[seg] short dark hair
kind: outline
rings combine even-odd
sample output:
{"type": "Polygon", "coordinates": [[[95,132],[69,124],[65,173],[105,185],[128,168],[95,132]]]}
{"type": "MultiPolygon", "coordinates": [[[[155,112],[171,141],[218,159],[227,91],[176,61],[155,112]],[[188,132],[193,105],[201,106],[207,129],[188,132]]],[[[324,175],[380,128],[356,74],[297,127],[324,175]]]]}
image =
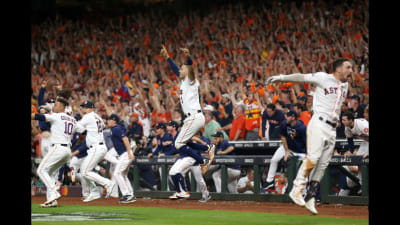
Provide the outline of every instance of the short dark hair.
{"type": "Polygon", "coordinates": [[[342,118],[345,116],[346,116],[348,120],[354,120],[354,114],[352,112],[348,111],[347,111],[343,113],[342,118]]]}
{"type": "Polygon", "coordinates": [[[332,65],[333,72],[335,72],[337,68],[342,66],[344,62],[349,61],[351,60],[345,58],[341,58],[336,60],[335,60],[332,65]]]}
{"type": "Polygon", "coordinates": [[[268,103],[266,107],[269,108],[274,111],[276,107],[275,106],[274,104],[270,103],[269,104],[268,103]]]}
{"type": "Polygon", "coordinates": [[[304,108],[302,104],[300,103],[296,103],[292,106],[296,107],[302,111],[304,111],[304,108]]]}

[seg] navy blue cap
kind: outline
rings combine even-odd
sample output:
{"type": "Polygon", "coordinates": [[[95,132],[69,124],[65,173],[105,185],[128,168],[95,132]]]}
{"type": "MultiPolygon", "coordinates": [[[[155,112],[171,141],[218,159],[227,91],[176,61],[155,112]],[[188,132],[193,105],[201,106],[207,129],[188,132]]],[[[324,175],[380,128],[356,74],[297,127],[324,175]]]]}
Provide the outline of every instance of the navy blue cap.
{"type": "Polygon", "coordinates": [[[83,104],[79,105],[82,107],[91,108],[95,108],[94,103],[90,101],[88,101],[86,100],[83,104]]]}
{"type": "Polygon", "coordinates": [[[287,112],[286,115],[287,116],[295,116],[293,117],[297,118],[297,113],[295,111],[291,110],[287,112]]]}
{"type": "Polygon", "coordinates": [[[223,133],[220,131],[218,131],[213,135],[210,136],[217,137],[224,137],[223,133]]]}
{"type": "Polygon", "coordinates": [[[166,127],[165,123],[159,123],[156,128],[159,129],[159,128],[164,129],[166,129],[166,127]]]}
{"type": "Polygon", "coordinates": [[[115,114],[111,114],[107,119],[109,120],[113,120],[117,122],[118,124],[120,120],[119,118],[120,117],[115,114]]]}
{"type": "Polygon", "coordinates": [[[177,128],[179,127],[179,124],[175,121],[171,120],[168,124],[168,126],[171,126],[177,128]]]}

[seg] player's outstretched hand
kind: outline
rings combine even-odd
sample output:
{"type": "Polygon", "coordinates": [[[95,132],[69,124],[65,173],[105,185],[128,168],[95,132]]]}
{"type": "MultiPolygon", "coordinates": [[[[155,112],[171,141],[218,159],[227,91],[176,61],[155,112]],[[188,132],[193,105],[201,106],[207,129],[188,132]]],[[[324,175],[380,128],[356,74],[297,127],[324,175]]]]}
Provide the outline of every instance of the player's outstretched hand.
{"type": "Polygon", "coordinates": [[[168,52],[165,46],[163,45],[161,45],[162,47],[160,54],[165,58],[167,59],[169,57],[168,52]]]}
{"type": "Polygon", "coordinates": [[[273,83],[280,81],[280,76],[278,75],[276,76],[272,76],[267,79],[266,83],[267,85],[273,83]]]}

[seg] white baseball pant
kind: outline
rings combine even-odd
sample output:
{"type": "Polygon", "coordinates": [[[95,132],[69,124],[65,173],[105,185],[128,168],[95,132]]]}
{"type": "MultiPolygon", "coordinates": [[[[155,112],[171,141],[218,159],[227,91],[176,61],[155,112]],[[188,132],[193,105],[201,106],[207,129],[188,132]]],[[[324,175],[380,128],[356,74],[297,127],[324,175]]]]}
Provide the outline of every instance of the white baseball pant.
{"type": "MultiPolygon", "coordinates": [[[[236,169],[228,168],[227,167],[228,183],[228,191],[231,193],[237,193],[237,186],[238,180],[240,177],[241,171],[236,169]]],[[[212,174],[212,177],[215,185],[216,191],[216,192],[220,193],[222,188],[220,187],[222,186],[221,181],[222,181],[221,177],[222,173],[222,169],[220,169],[216,171],[212,174]]]]}
{"type": "MultiPolygon", "coordinates": [[[[199,190],[202,194],[203,199],[204,198],[208,197],[209,193],[206,183],[202,175],[201,169],[200,165],[195,165],[197,166],[192,166],[190,167],[191,173],[191,175],[193,175],[196,181],[196,189],[197,193],[199,190]]],[[[183,172],[186,173],[187,171],[183,172]]]]}
{"type": "Polygon", "coordinates": [[[51,147],[50,138],[50,132],[47,131],[43,131],[41,135],[41,144],[40,146],[41,150],[41,154],[44,159],[45,156],[48,152],[51,147]]]}
{"type": "MultiPolygon", "coordinates": [[[[279,162],[280,161],[284,158],[286,152],[284,146],[281,144],[280,146],[275,152],[271,160],[270,164],[266,181],[268,182],[272,182],[274,179],[279,162]]],[[[295,156],[305,157],[307,155],[304,153],[296,153],[289,149],[290,152],[295,156]]]]}
{"type": "Polygon", "coordinates": [[[314,181],[320,182],[324,174],[325,169],[329,164],[335,146],[336,138],[336,129],[331,126],[325,122],[320,120],[318,115],[313,115],[313,116],[308,125],[307,130],[307,155],[301,166],[293,183],[295,188],[297,188],[301,191],[303,191],[306,185],[308,175],[310,175],[309,180],[314,181]]]}
{"type": "Polygon", "coordinates": [[[37,174],[44,183],[46,187],[47,192],[46,193],[47,201],[56,194],[56,180],[54,176],[62,166],[70,160],[71,156],[71,151],[69,147],[66,147],[59,144],[55,144],[41,161],[37,170],[37,174]]]}
{"type": "Polygon", "coordinates": [[[86,156],[81,165],[81,172],[83,179],[86,179],[86,181],[89,187],[90,194],[96,194],[100,195],[99,190],[96,185],[95,182],[103,186],[103,187],[111,182],[112,181],[104,177],[93,171],[94,167],[101,161],[102,161],[104,157],[107,152],[107,149],[105,145],[101,145],[95,144],[97,145],[92,146],[87,152],[88,155],[86,156]]]}
{"type": "MultiPolygon", "coordinates": [[[[112,148],[110,148],[104,157],[104,159],[110,162],[109,172],[110,174],[111,180],[116,183],[117,183],[115,176],[113,175],[115,171],[116,166],[118,162],[118,154],[113,146],[112,148]]],[[[113,188],[112,193],[109,195],[112,197],[119,197],[118,186],[117,184],[117,187],[113,188]]]]}
{"type": "Polygon", "coordinates": [[[179,134],[175,142],[175,146],[178,150],[188,142],[200,129],[204,127],[205,123],[205,119],[204,114],[200,112],[201,113],[193,113],[193,115],[189,116],[184,120],[183,125],[179,134]]]}
{"type": "Polygon", "coordinates": [[[116,164],[115,171],[114,170],[113,176],[116,180],[121,192],[123,196],[128,195],[134,196],[133,188],[128,178],[128,174],[129,168],[133,160],[128,158],[128,154],[129,153],[125,152],[124,153],[120,155],[118,159],[118,163],[116,164]]]}
{"type": "Polygon", "coordinates": [[[85,178],[84,180],[82,177],[81,171],[79,171],[82,163],[85,158],[86,157],[80,158],[78,158],[75,156],[71,158],[70,165],[76,173],[76,177],[77,177],[81,184],[82,190],[82,196],[85,197],[89,196],[90,192],[88,184],[85,178]]]}

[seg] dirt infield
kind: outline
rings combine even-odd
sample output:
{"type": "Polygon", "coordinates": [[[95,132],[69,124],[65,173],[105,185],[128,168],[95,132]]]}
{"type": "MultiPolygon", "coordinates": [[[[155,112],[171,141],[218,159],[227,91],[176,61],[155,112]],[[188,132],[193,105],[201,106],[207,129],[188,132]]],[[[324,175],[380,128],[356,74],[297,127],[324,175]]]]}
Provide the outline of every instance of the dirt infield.
{"type": "MultiPolygon", "coordinates": [[[[87,203],[82,202],[81,197],[63,197],[58,200],[59,205],[67,204],[72,205],[89,205],[120,206],[133,207],[137,206],[144,207],[169,208],[186,209],[224,210],[235,211],[253,212],[276,213],[285,214],[312,215],[308,210],[303,207],[288,203],[268,202],[236,201],[215,201],[211,200],[205,203],[199,203],[198,200],[174,200],[176,201],[165,199],[151,199],[137,198],[136,203],[126,204],[119,204],[117,199],[100,199],[87,203]]],[[[319,213],[318,216],[322,216],[343,218],[368,219],[369,215],[368,206],[354,206],[346,205],[322,204],[316,207],[319,213]]],[[[41,203],[45,202],[45,196],[34,196],[32,199],[32,203],[41,203]]]]}

